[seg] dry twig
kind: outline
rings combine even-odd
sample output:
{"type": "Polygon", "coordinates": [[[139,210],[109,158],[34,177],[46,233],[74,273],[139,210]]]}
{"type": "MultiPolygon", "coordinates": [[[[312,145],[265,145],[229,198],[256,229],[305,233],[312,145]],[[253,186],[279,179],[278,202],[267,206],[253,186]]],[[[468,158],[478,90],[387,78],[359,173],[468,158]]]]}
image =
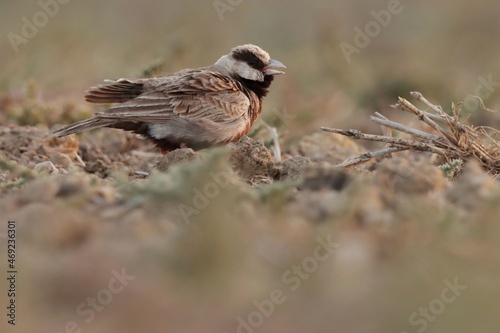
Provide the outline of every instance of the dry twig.
{"type": "MultiPolygon", "coordinates": [[[[407,100],[400,97],[393,107],[401,111],[412,113],[430,128],[430,132],[420,130],[391,120],[377,112],[370,119],[383,127],[407,134],[411,138],[402,138],[385,135],[366,134],[354,129],[346,130],[326,127],[322,127],[323,131],[332,132],[357,139],[374,141],[387,143],[387,147],[378,151],[365,153],[351,157],[338,165],[340,167],[347,167],[366,162],[373,158],[405,150],[427,151],[442,156],[445,161],[461,160],[465,161],[471,158],[477,159],[486,171],[496,176],[500,175],[500,143],[496,140],[500,135],[500,131],[492,128],[467,126],[459,121],[459,111],[452,104],[452,115],[445,113],[441,107],[429,102],[420,92],[411,92],[411,96],[425,105],[429,109],[425,111],[421,110],[407,100]]],[[[391,134],[391,131],[384,131],[391,134]]]]}
{"type": "Polygon", "coordinates": [[[279,136],[276,128],[269,125],[266,122],[262,121],[262,122],[266,128],[270,133],[273,140],[274,145],[273,145],[272,149],[276,164],[277,163],[281,163],[281,150],[279,140],[279,136]]]}

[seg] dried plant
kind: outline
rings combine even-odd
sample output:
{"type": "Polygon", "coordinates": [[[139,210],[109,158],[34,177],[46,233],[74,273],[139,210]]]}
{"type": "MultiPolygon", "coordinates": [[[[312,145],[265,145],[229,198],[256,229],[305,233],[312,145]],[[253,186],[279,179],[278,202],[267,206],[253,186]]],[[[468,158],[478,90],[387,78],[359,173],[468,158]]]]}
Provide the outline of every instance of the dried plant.
{"type": "Polygon", "coordinates": [[[338,165],[340,167],[349,167],[366,162],[376,157],[385,156],[391,153],[408,150],[432,152],[442,157],[447,164],[455,160],[467,161],[472,158],[477,160],[487,172],[495,176],[500,175],[500,145],[498,139],[500,131],[490,127],[466,125],[459,121],[459,115],[460,111],[453,103],[451,107],[452,115],[445,113],[441,107],[431,103],[420,92],[411,92],[411,96],[428,107],[426,111],[419,109],[407,100],[399,97],[398,102],[392,106],[396,109],[416,115],[420,121],[424,122],[431,130],[423,131],[391,120],[377,112],[371,116],[371,120],[387,129],[387,135],[380,135],[366,134],[354,129],[346,130],[326,127],[322,127],[323,131],[336,133],[357,139],[383,142],[387,144],[385,148],[377,151],[369,152],[351,157],[338,165]],[[402,138],[391,136],[392,130],[396,130],[408,134],[410,138],[402,138]]]}

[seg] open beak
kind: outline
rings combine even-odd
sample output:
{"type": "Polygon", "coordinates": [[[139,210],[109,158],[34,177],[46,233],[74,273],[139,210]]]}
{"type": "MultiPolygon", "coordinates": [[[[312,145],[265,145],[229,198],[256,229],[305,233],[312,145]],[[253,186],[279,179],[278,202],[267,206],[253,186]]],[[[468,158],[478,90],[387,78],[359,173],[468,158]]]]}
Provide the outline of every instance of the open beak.
{"type": "Polygon", "coordinates": [[[263,70],[263,73],[266,75],[276,75],[285,74],[283,73],[285,72],[274,69],[270,68],[272,67],[281,68],[286,68],[286,66],[281,62],[277,60],[274,60],[272,59],[263,70]]]}

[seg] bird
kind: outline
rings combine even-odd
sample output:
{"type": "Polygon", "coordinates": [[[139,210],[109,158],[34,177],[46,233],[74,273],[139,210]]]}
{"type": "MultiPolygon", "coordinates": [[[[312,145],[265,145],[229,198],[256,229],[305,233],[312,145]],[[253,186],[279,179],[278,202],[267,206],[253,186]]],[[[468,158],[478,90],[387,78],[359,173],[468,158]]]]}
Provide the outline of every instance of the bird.
{"type": "Polygon", "coordinates": [[[230,53],[222,56],[211,66],[183,70],[166,76],[149,78],[123,78],[116,80],[105,80],[103,84],[92,87],[85,93],[85,100],[90,103],[117,104],[102,112],[98,112],[91,118],[71,124],[53,132],[59,137],[103,127],[119,129],[133,132],[149,139],[159,148],[162,154],[181,148],[189,148],[199,150],[235,142],[247,134],[262,111],[263,98],[267,95],[274,76],[285,73],[275,68],[287,68],[282,62],[270,58],[269,53],[258,46],[251,44],[245,44],[231,49],[230,53]]]}

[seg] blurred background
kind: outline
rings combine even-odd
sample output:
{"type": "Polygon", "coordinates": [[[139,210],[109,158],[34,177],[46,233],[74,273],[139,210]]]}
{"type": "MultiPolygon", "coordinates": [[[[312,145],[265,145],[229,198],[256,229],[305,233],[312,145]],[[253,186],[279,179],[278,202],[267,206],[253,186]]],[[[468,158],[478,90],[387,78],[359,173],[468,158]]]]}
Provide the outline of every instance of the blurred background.
{"type": "MultiPolygon", "coordinates": [[[[367,24],[375,20],[373,12],[387,11],[390,1],[272,1],[246,0],[229,2],[225,0],[200,2],[188,1],[72,1],[60,7],[35,34],[18,45],[16,53],[8,36],[9,32],[21,36],[25,17],[31,22],[41,7],[36,1],[6,1],[0,1],[1,54],[2,74],[0,78],[0,88],[3,93],[21,94],[30,79],[37,83],[40,97],[45,100],[67,100],[83,104],[83,91],[105,79],[143,76],[145,71],[156,76],[184,69],[210,65],[233,47],[245,43],[255,43],[288,66],[287,75],[277,79],[265,105],[264,114],[266,120],[271,121],[276,112],[288,115],[284,140],[315,130],[320,126],[353,127],[363,129],[368,126],[366,113],[387,110],[398,96],[409,97],[409,92],[416,90],[447,109],[451,104],[466,101],[482,83],[480,77],[497,79],[497,68],[500,3],[493,0],[460,3],[450,0],[435,2],[401,0],[397,8],[377,34],[377,28],[365,45],[355,43],[356,27],[364,31],[367,24]],[[361,46],[347,60],[341,48],[342,43],[361,46]]],[[[468,112],[476,123],[498,122],[482,112],[476,113],[477,102],[469,100],[468,112]]],[[[494,109],[498,106],[499,94],[495,86],[483,99],[487,107],[494,109]]],[[[44,23],[43,17],[38,17],[39,23],[44,23]]]]}
{"type": "MultiPolygon", "coordinates": [[[[19,266],[18,327],[7,325],[2,311],[1,332],[143,332],[497,332],[498,302],[499,215],[500,196],[477,197],[471,209],[468,182],[456,194],[466,204],[449,204],[446,181],[437,167],[429,166],[440,177],[438,194],[406,196],[362,177],[346,190],[299,193],[290,201],[290,186],[280,184],[255,189],[237,179],[188,225],[171,221],[178,202],[193,200],[193,190],[206,183],[207,170],[221,171],[224,164],[218,159],[139,183],[115,177],[114,181],[76,171],[62,180],[44,176],[22,189],[15,188],[2,198],[2,221],[14,216],[18,222],[19,266]],[[287,271],[304,263],[329,236],[341,245],[329,259],[304,278],[287,271]],[[135,279],[109,301],[109,284],[123,269],[135,279]],[[457,303],[443,303],[442,295],[456,280],[468,289],[453,290],[457,303]],[[97,296],[106,306],[92,310],[88,298],[97,296]],[[432,307],[431,317],[425,317],[420,309],[432,307]],[[233,217],[223,214],[228,207],[236,207],[233,217]],[[277,302],[268,317],[270,298],[277,302]],[[300,288],[291,291],[292,281],[301,283],[300,288]],[[284,291],[286,301],[272,290],[284,291]]],[[[56,0],[26,1],[0,0],[0,123],[48,127],[88,116],[97,109],[84,102],[83,91],[105,79],[163,75],[183,69],[210,65],[236,45],[253,42],[287,65],[286,75],[277,77],[265,102],[263,118],[278,127],[285,147],[325,126],[380,132],[380,128],[370,123],[369,115],[378,110],[396,120],[402,117],[390,108],[400,96],[411,99],[409,93],[416,90],[448,111],[453,101],[473,123],[500,128],[499,113],[483,112],[472,95],[479,95],[489,109],[500,109],[498,64],[500,25],[500,2],[494,0],[464,1],[359,0],[315,1],[282,0],[72,1],[54,6],[56,0]],[[71,105],[71,117],[51,107],[39,108],[47,115],[27,119],[22,117],[26,99],[45,105],[71,105]],[[368,37],[358,36],[366,28],[372,29],[368,37]],[[384,17],[383,25],[375,23],[375,16],[384,17]]],[[[493,189],[499,186],[479,170],[470,183],[480,179],[493,189]]],[[[424,167],[422,179],[433,184],[424,167]]],[[[5,280],[2,276],[0,290],[4,293],[5,280]]]]}

